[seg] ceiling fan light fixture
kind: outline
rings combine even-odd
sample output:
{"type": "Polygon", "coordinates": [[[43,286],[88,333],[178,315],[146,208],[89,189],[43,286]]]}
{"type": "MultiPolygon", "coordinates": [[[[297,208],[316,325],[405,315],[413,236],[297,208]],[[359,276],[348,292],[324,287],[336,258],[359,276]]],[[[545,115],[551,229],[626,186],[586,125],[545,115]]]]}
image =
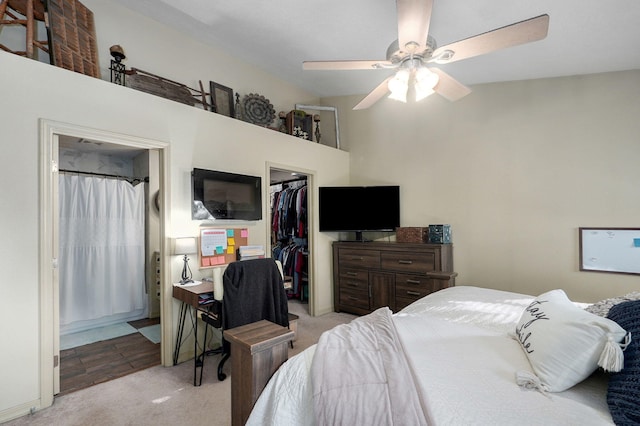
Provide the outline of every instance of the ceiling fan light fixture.
{"type": "Polygon", "coordinates": [[[354,110],[367,109],[391,92],[389,98],[406,102],[408,88],[418,101],[434,92],[451,101],[455,101],[469,94],[472,90],[467,87],[439,68],[433,68],[437,77],[424,77],[425,81],[417,74],[430,63],[446,64],[491,53],[500,50],[540,40],[547,37],[549,26],[549,15],[545,14],[498,28],[453,42],[438,48],[434,39],[429,33],[433,0],[396,0],[396,8],[398,39],[392,42],[387,49],[386,61],[374,60],[303,62],[303,69],[318,70],[379,69],[394,69],[410,71],[409,75],[402,75],[401,70],[394,76],[387,77],[360,102],[355,106],[354,110]]]}
{"type": "Polygon", "coordinates": [[[419,101],[425,98],[434,93],[434,88],[439,81],[439,76],[431,71],[426,67],[422,67],[417,69],[415,75],[415,81],[414,85],[415,95],[415,100],[419,101]]]}
{"type": "Polygon", "coordinates": [[[407,69],[400,69],[396,74],[388,83],[388,88],[391,93],[388,98],[396,100],[406,103],[407,99],[407,94],[409,83],[410,71],[407,69]]]}
{"type": "Polygon", "coordinates": [[[430,88],[434,88],[437,84],[439,80],[439,76],[431,71],[427,67],[423,67],[416,70],[415,79],[416,84],[420,84],[422,86],[430,88]]]}

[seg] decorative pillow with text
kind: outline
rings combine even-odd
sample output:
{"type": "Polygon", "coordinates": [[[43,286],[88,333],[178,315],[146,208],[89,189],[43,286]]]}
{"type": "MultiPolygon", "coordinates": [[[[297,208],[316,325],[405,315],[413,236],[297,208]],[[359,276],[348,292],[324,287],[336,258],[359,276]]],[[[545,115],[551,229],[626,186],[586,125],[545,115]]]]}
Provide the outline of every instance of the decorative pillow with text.
{"type": "Polygon", "coordinates": [[[624,357],[619,343],[625,338],[626,331],[613,321],[590,313],[578,307],[568,298],[563,290],[557,289],[538,296],[524,311],[516,327],[515,336],[529,360],[537,379],[526,383],[521,382],[522,373],[517,374],[518,384],[539,389],[544,392],[561,392],[584,380],[600,366],[607,371],[618,371],[622,368],[624,357]]]}

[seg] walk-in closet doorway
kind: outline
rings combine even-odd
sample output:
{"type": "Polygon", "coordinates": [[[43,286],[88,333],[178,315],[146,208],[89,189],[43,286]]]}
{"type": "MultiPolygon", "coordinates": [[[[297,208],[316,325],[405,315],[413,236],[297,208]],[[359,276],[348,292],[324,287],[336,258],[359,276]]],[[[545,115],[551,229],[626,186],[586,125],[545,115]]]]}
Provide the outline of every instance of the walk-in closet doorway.
{"type": "MultiPolygon", "coordinates": [[[[160,313],[167,314],[162,283],[166,282],[165,273],[159,267],[165,252],[163,245],[166,220],[164,194],[167,144],[155,141],[41,120],[41,202],[43,207],[41,234],[41,259],[42,281],[41,286],[42,334],[41,400],[46,404],[54,395],[69,389],[61,388],[61,355],[65,350],[64,334],[84,334],[83,327],[90,330],[102,327],[101,318],[105,318],[106,323],[122,324],[115,338],[142,335],[143,339],[156,340],[149,350],[155,352],[156,360],[165,358],[166,346],[163,341],[166,331],[160,313]],[[83,211],[105,204],[109,210],[102,221],[111,222],[112,209],[125,211],[126,222],[136,216],[135,223],[118,224],[128,228],[115,248],[116,256],[120,258],[120,266],[107,265],[104,243],[99,242],[98,234],[118,234],[110,228],[102,228],[102,224],[85,224],[93,230],[89,239],[71,229],[84,224],[83,211]],[[85,294],[81,287],[62,288],[62,280],[75,266],[89,261],[83,256],[89,251],[97,252],[88,271],[89,278],[80,278],[81,284],[89,287],[103,275],[110,275],[113,270],[123,267],[133,275],[137,269],[134,288],[112,288],[109,293],[85,294]],[[86,303],[91,297],[98,300],[113,296],[120,299],[111,311],[113,319],[102,313],[91,319],[90,311],[103,309],[99,305],[89,309],[79,306],[90,315],[85,318],[61,311],[70,309],[69,303],[86,303]],[[147,321],[149,317],[155,317],[157,325],[145,335],[138,327],[151,326],[147,321]],[[76,254],[62,253],[70,248],[86,252],[76,259],[76,254]],[[73,317],[73,324],[66,324],[72,333],[65,332],[64,316],[73,317]],[[80,191],[88,194],[84,201],[76,203],[74,199],[80,191]],[[105,186],[106,190],[102,195],[97,195],[95,184],[105,186]],[[86,249],[82,246],[95,238],[97,242],[93,248],[86,249]],[[126,233],[137,228],[137,236],[132,239],[126,233]],[[126,249],[137,245],[137,257],[126,249]],[[94,203],[94,198],[105,198],[106,202],[94,203]],[[133,328],[132,332],[122,331],[123,327],[133,328]],[[119,204],[122,199],[129,199],[125,204],[119,204]],[[61,296],[69,299],[62,303],[61,296]]],[[[107,379],[114,378],[115,371],[105,371],[107,379]]],[[[141,365],[136,361],[131,362],[133,369],[141,365]]],[[[106,352],[104,346],[96,352],[106,352]]],[[[84,379],[79,378],[74,386],[84,379]]],[[[121,352],[118,357],[127,356],[121,352]]],[[[140,355],[129,352],[134,357],[140,355]]]]}
{"type": "Polygon", "coordinates": [[[313,262],[312,219],[312,194],[313,174],[308,171],[304,171],[284,166],[273,166],[268,167],[269,195],[269,204],[270,208],[268,242],[271,257],[282,262],[284,271],[290,282],[287,287],[287,293],[290,303],[302,303],[311,315],[313,315],[313,262]]]}

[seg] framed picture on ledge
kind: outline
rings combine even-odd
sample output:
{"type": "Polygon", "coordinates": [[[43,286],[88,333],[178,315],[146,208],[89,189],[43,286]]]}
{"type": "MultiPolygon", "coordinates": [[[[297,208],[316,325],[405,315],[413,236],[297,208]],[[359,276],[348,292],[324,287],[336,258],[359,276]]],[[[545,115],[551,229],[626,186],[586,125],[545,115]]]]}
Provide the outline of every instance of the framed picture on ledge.
{"type": "Polygon", "coordinates": [[[210,81],[210,92],[212,108],[212,111],[229,117],[235,117],[234,106],[233,90],[230,88],[220,84],[210,81]]]}

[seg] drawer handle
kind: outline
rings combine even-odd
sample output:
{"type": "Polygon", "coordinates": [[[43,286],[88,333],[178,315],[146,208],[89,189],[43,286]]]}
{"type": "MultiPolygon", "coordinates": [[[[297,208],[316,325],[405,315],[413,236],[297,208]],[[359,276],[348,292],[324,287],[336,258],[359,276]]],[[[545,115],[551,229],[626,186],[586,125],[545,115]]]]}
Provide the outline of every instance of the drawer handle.
{"type": "Polygon", "coordinates": [[[422,281],[411,279],[407,279],[406,282],[410,284],[420,284],[421,282],[422,281]]]}
{"type": "Polygon", "coordinates": [[[398,263],[400,264],[407,265],[411,265],[413,262],[410,260],[399,260],[398,263]]]}
{"type": "Polygon", "coordinates": [[[355,297],[351,296],[348,296],[348,298],[349,300],[358,301],[359,299],[355,297]]]}
{"type": "Polygon", "coordinates": [[[354,272],[346,272],[346,275],[356,277],[358,274],[354,272]]]}
{"type": "Polygon", "coordinates": [[[349,286],[354,287],[358,287],[359,285],[359,283],[355,282],[347,282],[346,284],[349,286]]]}
{"type": "Polygon", "coordinates": [[[405,292],[409,295],[414,296],[419,296],[422,294],[418,293],[420,292],[410,291],[405,292]]]}
{"type": "Polygon", "coordinates": [[[362,257],[351,257],[350,260],[362,261],[365,259],[362,257]]]}

